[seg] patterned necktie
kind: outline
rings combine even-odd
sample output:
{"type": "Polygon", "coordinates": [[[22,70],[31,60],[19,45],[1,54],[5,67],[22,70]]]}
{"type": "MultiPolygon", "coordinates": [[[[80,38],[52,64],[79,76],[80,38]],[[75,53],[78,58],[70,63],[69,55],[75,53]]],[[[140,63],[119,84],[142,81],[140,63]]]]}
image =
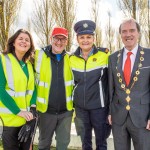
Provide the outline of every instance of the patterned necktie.
{"type": "Polygon", "coordinates": [[[133,52],[128,52],[127,54],[127,58],[125,62],[124,69],[124,77],[127,87],[129,85],[131,73],[131,61],[130,56],[132,53],[133,52]]]}

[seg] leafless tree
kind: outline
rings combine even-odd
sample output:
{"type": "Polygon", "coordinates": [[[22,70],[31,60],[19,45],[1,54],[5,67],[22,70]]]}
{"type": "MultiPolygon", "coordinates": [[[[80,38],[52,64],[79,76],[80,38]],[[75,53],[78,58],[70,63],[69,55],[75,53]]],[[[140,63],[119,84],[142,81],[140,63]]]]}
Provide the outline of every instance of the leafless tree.
{"type": "Polygon", "coordinates": [[[21,6],[21,0],[0,0],[0,51],[3,51],[5,48],[6,43],[9,36],[10,31],[14,22],[16,21],[18,12],[21,6]]]}
{"type": "Polygon", "coordinates": [[[75,0],[50,0],[51,2],[50,6],[52,13],[53,16],[55,20],[56,25],[61,27],[65,27],[69,32],[69,36],[68,45],[66,49],[68,50],[66,51],[70,51],[73,41],[74,32],[72,31],[74,22],[76,15],[76,9],[75,11],[76,5],[75,0]]]}
{"type": "Polygon", "coordinates": [[[102,47],[102,33],[100,21],[99,11],[100,13],[99,9],[100,9],[99,5],[101,0],[91,0],[92,8],[92,17],[93,17],[96,24],[95,36],[96,38],[95,42],[96,46],[100,47],[101,45],[102,47]]]}
{"type": "Polygon", "coordinates": [[[115,30],[112,28],[111,19],[111,14],[109,10],[108,12],[108,23],[106,27],[106,33],[105,31],[106,35],[106,41],[108,46],[107,47],[109,48],[110,52],[113,52],[115,50],[114,45],[115,34],[115,30]]]}
{"type": "Polygon", "coordinates": [[[115,50],[117,50],[121,49],[123,45],[122,42],[121,37],[119,32],[116,32],[116,39],[115,50]]]}
{"type": "Polygon", "coordinates": [[[146,46],[149,47],[150,47],[150,0],[146,0],[146,4],[145,15],[147,14],[147,17],[145,17],[147,21],[146,31],[145,32],[145,37],[147,38],[144,39],[146,43],[146,46]]]}
{"type": "Polygon", "coordinates": [[[144,42],[145,44],[145,40],[143,41],[142,39],[148,39],[149,42],[150,37],[148,35],[150,34],[148,33],[149,27],[149,15],[148,17],[149,11],[149,0],[118,0],[118,5],[120,9],[120,11],[121,9],[126,17],[131,17],[137,20],[139,23],[141,27],[142,33],[141,37],[139,41],[143,45],[144,42]]]}
{"type": "Polygon", "coordinates": [[[118,0],[118,5],[119,7],[123,12],[126,17],[134,17],[132,18],[136,19],[136,11],[137,9],[136,4],[136,0],[118,0]]]}
{"type": "Polygon", "coordinates": [[[50,7],[51,3],[51,0],[46,0],[38,1],[40,0],[35,0],[33,1],[34,5],[33,14],[31,18],[33,25],[33,29],[38,37],[39,41],[38,45],[40,46],[38,47],[43,47],[49,44],[50,44],[50,36],[52,29],[54,25],[55,24],[54,19],[51,12],[51,5],[50,7]]]}

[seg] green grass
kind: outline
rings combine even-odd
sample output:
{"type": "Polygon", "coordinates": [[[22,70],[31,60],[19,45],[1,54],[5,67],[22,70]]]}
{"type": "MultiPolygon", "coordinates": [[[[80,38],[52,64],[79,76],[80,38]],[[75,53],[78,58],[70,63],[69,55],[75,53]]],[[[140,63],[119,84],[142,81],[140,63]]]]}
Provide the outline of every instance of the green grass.
{"type": "Polygon", "coordinates": [[[0,141],[0,150],[3,150],[2,145],[1,139],[0,141]]]}
{"type": "MultiPolygon", "coordinates": [[[[37,144],[36,146],[35,144],[33,150],[38,150],[37,144]]],[[[56,150],[56,148],[51,148],[51,150],[56,150]]]]}

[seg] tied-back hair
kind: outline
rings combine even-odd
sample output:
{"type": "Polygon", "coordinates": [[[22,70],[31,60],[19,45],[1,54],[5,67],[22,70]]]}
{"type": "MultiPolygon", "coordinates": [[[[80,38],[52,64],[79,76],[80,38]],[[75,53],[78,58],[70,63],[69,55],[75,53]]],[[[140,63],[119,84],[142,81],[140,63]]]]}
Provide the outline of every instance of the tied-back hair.
{"type": "Polygon", "coordinates": [[[32,37],[31,35],[27,30],[23,29],[20,29],[16,32],[8,39],[5,51],[1,53],[3,53],[5,55],[11,53],[16,57],[15,50],[15,49],[14,45],[13,45],[18,36],[22,33],[24,33],[28,35],[30,39],[30,48],[25,54],[22,59],[25,63],[28,59],[33,65],[34,61],[34,55],[35,49],[32,37]]]}

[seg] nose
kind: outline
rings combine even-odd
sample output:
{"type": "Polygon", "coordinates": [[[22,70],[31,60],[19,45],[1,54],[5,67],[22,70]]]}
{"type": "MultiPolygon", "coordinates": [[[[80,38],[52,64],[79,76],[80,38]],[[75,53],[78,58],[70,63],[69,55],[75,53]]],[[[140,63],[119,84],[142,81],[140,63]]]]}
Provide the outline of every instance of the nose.
{"type": "Polygon", "coordinates": [[[88,40],[89,39],[85,38],[84,37],[83,42],[88,42],[88,40]]]}
{"type": "Polygon", "coordinates": [[[127,31],[129,32],[126,32],[126,36],[131,36],[131,32],[127,31]]]}
{"type": "Polygon", "coordinates": [[[22,39],[22,42],[25,43],[27,41],[24,39],[22,39]]]}
{"type": "Polygon", "coordinates": [[[61,39],[58,39],[58,42],[56,43],[61,44],[61,39]]]}

